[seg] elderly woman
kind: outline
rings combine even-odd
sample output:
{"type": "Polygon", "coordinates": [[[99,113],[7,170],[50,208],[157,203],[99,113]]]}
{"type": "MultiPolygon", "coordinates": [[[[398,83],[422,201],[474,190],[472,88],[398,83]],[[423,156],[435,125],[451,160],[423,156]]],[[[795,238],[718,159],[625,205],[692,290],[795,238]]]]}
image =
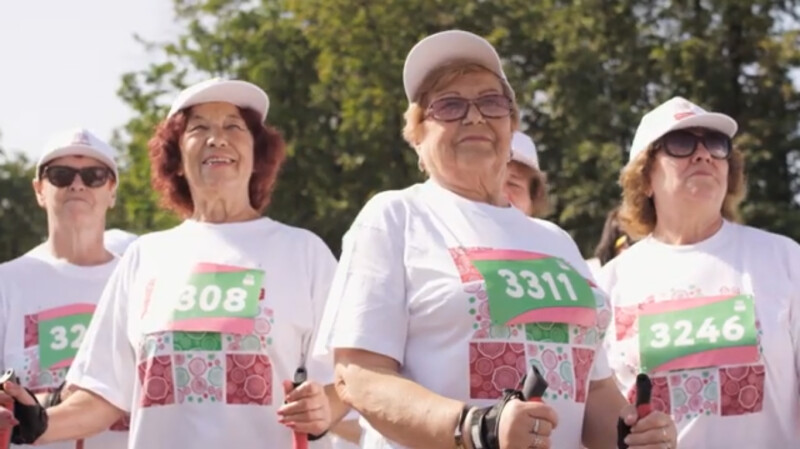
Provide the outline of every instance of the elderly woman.
{"type": "MultiPolygon", "coordinates": [[[[106,284],[120,258],[103,244],[106,215],[115,203],[119,172],[114,157],[116,151],[87,129],[79,128],[56,134],[48,143],[36,166],[36,177],[32,182],[38,203],[46,212],[48,232],[47,240],[20,257],[0,265],[0,366],[16,371],[22,385],[31,390],[44,405],[57,402],[70,392],[63,388],[65,378],[106,284]]],[[[102,432],[87,440],[67,441],[44,446],[48,449],[72,449],[78,447],[89,449],[124,449],[129,445],[124,419],[114,424],[108,432],[102,432]]]]}
{"type": "Polygon", "coordinates": [[[317,436],[329,428],[332,408],[320,384],[309,380],[294,388],[292,381],[296,368],[305,367],[310,379],[333,378],[329,365],[305,362],[321,316],[336,263],[327,246],[312,233],[263,218],[284,154],[284,144],[278,132],[264,124],[269,104],[267,95],[258,87],[247,82],[215,79],[192,86],[181,93],[149,143],[153,183],[166,206],[187,218],[175,228],[142,236],[129,247],[109,281],[81,348],[68,381],[79,389],[58,406],[47,409],[48,426],[29,396],[15,384],[7,381],[4,389],[18,400],[17,419],[22,422],[15,430],[16,443],[42,443],[91,435],[106,428],[126,412],[131,412],[130,447],[135,449],[292,447],[292,430],[317,436]],[[25,410],[39,419],[26,419],[25,410]]]}
{"type": "Polygon", "coordinates": [[[515,131],[512,138],[511,150],[511,159],[509,163],[505,187],[506,194],[510,203],[531,217],[545,217],[549,212],[549,203],[547,193],[547,175],[541,171],[536,147],[532,139],[522,132],[515,131]]]}
{"type": "Polygon", "coordinates": [[[671,414],[679,429],[679,447],[690,449],[800,447],[800,246],[788,238],[732,222],[745,191],[743,155],[730,144],[738,124],[726,115],[708,112],[683,98],[672,98],[644,116],[634,138],[629,160],[620,177],[624,197],[619,219],[626,233],[645,237],[604,267],[601,274],[601,286],[609,293],[614,309],[615,328],[608,338],[610,362],[625,393],[632,387],[636,372],[649,372],[653,380],[653,408],[671,414]]]}
{"type": "MultiPolygon", "coordinates": [[[[467,32],[455,30],[432,35],[415,45],[405,61],[404,86],[410,105],[406,113],[405,138],[419,155],[420,165],[431,177],[426,183],[376,195],[364,207],[343,240],[343,250],[315,352],[320,356],[335,353],[337,389],[343,401],[357,410],[369,425],[361,445],[367,448],[579,448],[582,442],[592,449],[616,446],[618,416],[623,413],[630,424],[637,419],[614,383],[600,341],[611,315],[604,296],[594,287],[578,248],[565,231],[548,222],[533,220],[507,202],[504,188],[513,132],[517,129],[519,112],[496,51],[486,40],[467,32]],[[550,385],[540,402],[522,402],[519,395],[503,389],[515,389],[529,366],[536,366],[550,385]]],[[[666,414],[654,414],[640,420],[629,437],[631,447],[674,446],[674,428],[666,414]]]]}

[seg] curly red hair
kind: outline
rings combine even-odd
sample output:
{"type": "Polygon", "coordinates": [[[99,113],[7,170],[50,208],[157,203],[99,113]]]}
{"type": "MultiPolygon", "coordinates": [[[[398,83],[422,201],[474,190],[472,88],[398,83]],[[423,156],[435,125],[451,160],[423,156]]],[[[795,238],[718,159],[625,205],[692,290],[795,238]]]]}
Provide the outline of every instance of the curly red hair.
{"type": "MultiPolygon", "coordinates": [[[[191,216],[194,211],[194,203],[185,177],[179,175],[182,163],[179,141],[186,128],[186,123],[190,107],[161,122],[157,127],[154,135],[148,143],[151,166],[151,185],[159,193],[162,206],[175,212],[184,217],[191,216]]],[[[263,123],[259,113],[249,108],[238,108],[240,113],[253,137],[253,173],[249,182],[249,198],[251,206],[261,214],[269,204],[279,171],[286,158],[285,143],[280,133],[274,128],[263,123]]]]}

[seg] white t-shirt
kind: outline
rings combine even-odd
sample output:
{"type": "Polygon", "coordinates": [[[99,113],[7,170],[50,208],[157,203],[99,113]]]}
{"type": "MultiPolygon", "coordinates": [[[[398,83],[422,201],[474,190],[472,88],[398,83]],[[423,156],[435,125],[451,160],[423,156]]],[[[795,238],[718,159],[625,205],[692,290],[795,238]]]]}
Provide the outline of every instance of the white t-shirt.
{"type": "Polygon", "coordinates": [[[106,248],[115,254],[122,255],[130,244],[139,237],[135,234],[115,228],[113,229],[106,230],[104,234],[104,243],[106,248]]]}
{"type": "Polygon", "coordinates": [[[672,415],[679,430],[679,447],[689,449],[800,447],[800,245],[785,237],[726,221],[717,233],[703,242],[683,246],[667,245],[651,237],[644,239],[603,267],[600,284],[609,294],[613,305],[615,323],[607,334],[609,359],[624,393],[631,391],[637,374],[644,366],[654,380],[653,407],[672,415]],[[642,335],[643,346],[639,341],[639,328],[649,330],[642,335]],[[704,307],[682,312],[687,307],[704,307]]]}
{"type": "MultiPolygon", "coordinates": [[[[22,384],[36,393],[51,392],[65,380],[67,371],[89,323],[92,311],[99,300],[104,287],[119,259],[115,258],[109,262],[102,265],[88,267],[75,265],[54,258],[46,247],[42,244],[21,257],[0,265],[0,352],[3,369],[14,368],[22,384]]],[[[122,449],[127,447],[127,426],[125,422],[119,422],[112,427],[112,431],[104,432],[83,442],[86,449],[122,449]]],[[[74,449],[75,442],[64,442],[40,446],[49,449],[74,449]]],[[[98,359],[110,363],[111,356],[98,359]]]]}
{"type": "MultiPolygon", "coordinates": [[[[536,364],[551,385],[543,398],[559,413],[559,425],[553,436],[553,447],[566,449],[579,448],[588,383],[611,376],[600,339],[611,317],[605,296],[585,284],[591,275],[574,242],[566,232],[549,222],[531,219],[515,208],[500,208],[467,200],[430,181],[402,190],[378,194],[367,203],[344,238],[342,254],[314,354],[327,357],[333,348],[358,348],[391,357],[401,363],[401,374],[438,394],[479,406],[495,404],[505,387],[515,387],[528,365],[536,364]],[[508,258],[529,252],[560,257],[578,271],[573,273],[584,285],[590,301],[587,310],[596,318],[590,327],[542,322],[529,325],[491,325],[489,297],[509,301],[510,295],[487,293],[487,284],[471,259],[489,253],[508,258]]],[[[362,448],[400,448],[398,444],[387,441],[364,422],[366,429],[362,448]]],[[[518,284],[508,288],[516,295],[526,290],[518,284]]],[[[530,299],[518,299],[531,305],[530,299]]]]}
{"type": "Polygon", "coordinates": [[[595,257],[589,259],[587,259],[586,262],[594,278],[598,278],[600,271],[602,267],[601,267],[599,259],[595,257]]]}
{"type": "MultiPolygon", "coordinates": [[[[283,380],[292,380],[295,370],[306,361],[309,378],[325,385],[332,380],[332,361],[310,361],[309,353],[337,263],[327,246],[313,233],[264,218],[242,223],[213,224],[188,221],[170,230],[144,235],[131,245],[111,278],[78,357],[83,370],[70,372],[70,381],[101,396],[119,408],[131,413],[130,449],[164,449],[205,447],[255,449],[267,447],[290,448],[293,433],[278,421],[277,409],[284,403],[283,380]],[[113,356],[113,364],[95,362],[105,356],[113,356]]],[[[327,437],[310,444],[313,448],[327,448],[331,444],[327,437]]]]}

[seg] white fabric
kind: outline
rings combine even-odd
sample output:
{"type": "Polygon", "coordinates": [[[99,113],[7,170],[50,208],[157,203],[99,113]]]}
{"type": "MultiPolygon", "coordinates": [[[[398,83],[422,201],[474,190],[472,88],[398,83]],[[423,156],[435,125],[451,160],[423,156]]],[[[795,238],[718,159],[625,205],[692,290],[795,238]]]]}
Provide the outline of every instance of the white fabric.
{"type": "Polygon", "coordinates": [[[113,229],[106,230],[104,234],[104,246],[110,251],[118,255],[122,255],[131,243],[139,237],[135,234],[115,228],[113,229]]]}
{"type": "Polygon", "coordinates": [[[82,156],[95,158],[106,165],[113,171],[115,179],[119,179],[117,164],[115,160],[117,153],[115,149],[100,139],[94,134],[86,129],[80,128],[76,128],[57,133],[48,140],[37,163],[36,167],[37,177],[42,166],[57,158],[68,156],[82,156]]]}
{"type": "Polygon", "coordinates": [[[485,39],[470,32],[459,30],[448,30],[428,36],[417,43],[409,52],[404,63],[403,78],[405,92],[410,103],[414,101],[422,84],[429,73],[439,67],[456,60],[465,60],[475,62],[485,67],[494,73],[505,82],[506,78],[500,58],[493,46],[485,39]]]}
{"type": "MultiPolygon", "coordinates": [[[[41,370],[39,360],[39,337],[37,324],[40,313],[60,307],[78,304],[97,304],[107,280],[120,259],[116,258],[106,264],[90,267],[77,266],[54,258],[44,246],[40,245],[21,257],[0,265],[0,336],[2,340],[0,358],[3,370],[13,367],[22,384],[36,393],[51,391],[62,383],[67,375],[67,368],[41,370]]],[[[85,449],[122,449],[127,447],[127,431],[107,431],[85,441],[85,449]]],[[[74,449],[76,442],[64,442],[40,446],[49,449],[74,449]]],[[[111,355],[104,357],[98,353],[97,364],[104,365],[110,363],[111,355]]]]}
{"type": "Polygon", "coordinates": [[[331,436],[332,445],[332,449],[358,449],[359,445],[348,441],[344,439],[334,435],[331,436]]]}
{"type": "MultiPolygon", "coordinates": [[[[556,363],[568,376],[580,379],[568,386],[556,369],[548,369],[545,375],[551,386],[545,398],[559,413],[559,425],[553,436],[553,447],[568,449],[579,447],[585,406],[583,399],[589,380],[606,379],[611,375],[599,337],[609,322],[610,312],[604,295],[594,296],[600,301],[597,328],[571,326],[563,331],[570,344],[527,341],[525,326],[490,326],[490,320],[479,317],[488,310],[483,279],[470,278],[471,266],[463,255],[465,249],[486,248],[534,251],[563,258],[588,279],[591,275],[575,244],[566,232],[549,222],[531,219],[515,208],[500,208],[467,200],[429,181],[403,190],[378,194],[365,206],[344,238],[343,252],[315,350],[317,356],[327,357],[333,348],[358,348],[391,357],[401,363],[401,374],[440,395],[482,406],[493,404],[496,400],[472,398],[470,383],[470,345],[500,343],[505,357],[515,357],[509,363],[496,356],[495,363],[513,368],[516,376],[521,375],[519,364],[538,363],[544,358],[556,363]],[[573,349],[584,359],[577,377],[574,370],[573,349]],[[509,352],[515,346],[525,355],[517,357],[509,352]],[[548,358],[560,353],[561,361],[548,358]]],[[[398,444],[386,441],[372,429],[367,428],[362,448],[400,448],[398,444]]]]}
{"type": "Polygon", "coordinates": [[[593,258],[587,259],[586,262],[594,278],[597,279],[599,276],[602,267],[598,258],[594,257],[593,258]]]}
{"type": "MultiPolygon", "coordinates": [[[[204,447],[236,448],[291,447],[291,432],[278,422],[277,409],[284,403],[283,380],[290,380],[310,349],[324,306],[336,262],[328,247],[312,233],[264,218],[244,223],[212,224],[187,221],[175,228],[142,236],[131,245],[109,282],[76,362],[84,369],[70,373],[71,381],[102,396],[117,407],[132,412],[130,449],[162,449],[204,447]],[[145,311],[154,308],[171,308],[170,300],[178,303],[181,296],[149,305],[150,294],[160,286],[184,274],[199,263],[241,267],[265,272],[253,334],[241,336],[214,332],[189,333],[166,331],[145,334],[152,324],[145,311]],[[98,363],[104,356],[113,356],[113,363],[98,363]],[[242,397],[248,403],[236,404],[242,397]]],[[[307,361],[308,378],[326,385],[332,381],[331,360],[307,361]]],[[[314,448],[329,448],[330,442],[327,437],[310,444],[314,448]]]]}
{"type": "Polygon", "coordinates": [[[528,166],[539,171],[539,163],[537,150],[534,142],[529,136],[521,132],[518,131],[513,133],[512,142],[512,159],[528,166]]]}
{"type": "Polygon", "coordinates": [[[665,302],[675,299],[736,294],[753,294],[759,328],[760,360],[752,364],[679,370],[653,374],[653,379],[663,382],[654,392],[664,411],[672,413],[679,430],[679,447],[683,449],[766,448],[800,447],[800,296],[800,246],[788,238],[726,221],[714,236],[695,245],[677,246],[663,244],[651,237],[642,240],[604,266],[599,284],[610,294],[616,321],[607,334],[610,362],[625,394],[632,389],[639,366],[638,317],[637,309],[641,304],[665,302]]]}
{"type": "Polygon", "coordinates": [[[635,134],[629,154],[629,160],[631,161],[651,144],[670,131],[696,127],[705,128],[719,131],[731,137],[735,136],[738,126],[737,122],[726,114],[708,112],[697,105],[681,97],[673,97],[643,116],[635,134]]]}
{"type": "Polygon", "coordinates": [[[213,102],[227,102],[240,107],[253,109],[261,115],[262,120],[266,119],[269,108],[269,99],[266,93],[259,87],[249,82],[237,80],[226,80],[218,78],[214,78],[192,85],[180,92],[173,103],[167,117],[171,117],[182,110],[198,104],[213,102]]]}

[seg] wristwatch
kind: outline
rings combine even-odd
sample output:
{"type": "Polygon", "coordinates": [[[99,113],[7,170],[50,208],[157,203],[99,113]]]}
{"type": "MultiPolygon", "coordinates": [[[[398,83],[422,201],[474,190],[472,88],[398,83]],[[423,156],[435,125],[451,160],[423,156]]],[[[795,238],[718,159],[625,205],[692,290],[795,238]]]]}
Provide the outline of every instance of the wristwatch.
{"type": "Polygon", "coordinates": [[[466,404],[462,409],[456,427],[454,431],[454,435],[455,445],[456,449],[466,449],[463,438],[463,430],[464,424],[471,408],[466,404]]]}

